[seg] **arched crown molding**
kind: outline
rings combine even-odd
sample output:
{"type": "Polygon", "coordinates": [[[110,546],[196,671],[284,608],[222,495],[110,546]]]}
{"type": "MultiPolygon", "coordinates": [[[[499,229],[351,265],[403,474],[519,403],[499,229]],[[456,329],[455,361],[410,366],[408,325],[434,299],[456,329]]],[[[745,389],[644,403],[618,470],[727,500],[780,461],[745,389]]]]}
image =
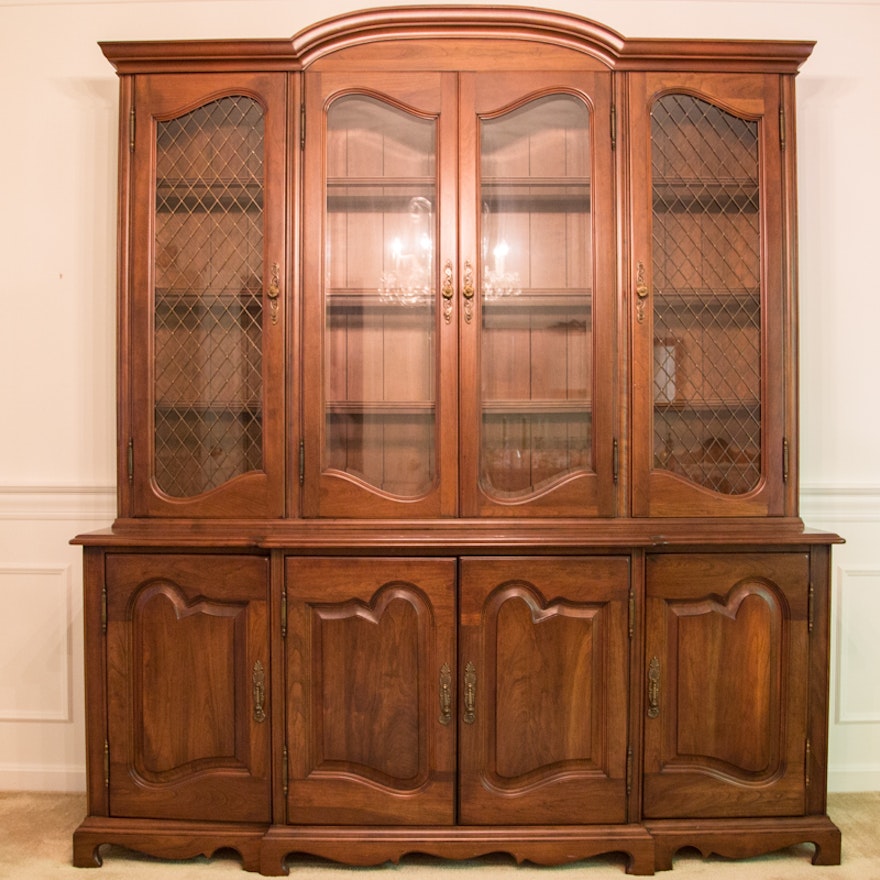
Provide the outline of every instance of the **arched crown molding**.
{"type": "Polygon", "coordinates": [[[517,6],[444,6],[391,7],[366,10],[330,18],[302,30],[292,39],[292,48],[305,67],[328,54],[348,47],[386,40],[433,38],[468,38],[517,39],[551,44],[587,53],[613,68],[625,50],[626,40],[621,34],[599,23],[568,13],[517,6]]]}
{"type": "Polygon", "coordinates": [[[813,41],[710,40],[650,38],[628,38],[603,25],[575,14],[517,6],[403,6],[368,9],[332,17],[305,28],[291,38],[102,42],[101,49],[119,73],[254,70],[303,70],[318,60],[345,49],[384,41],[454,38],[461,39],[512,39],[554,45],[583,53],[614,70],[704,69],[710,59],[714,70],[795,73],[811,52],[813,41]]]}

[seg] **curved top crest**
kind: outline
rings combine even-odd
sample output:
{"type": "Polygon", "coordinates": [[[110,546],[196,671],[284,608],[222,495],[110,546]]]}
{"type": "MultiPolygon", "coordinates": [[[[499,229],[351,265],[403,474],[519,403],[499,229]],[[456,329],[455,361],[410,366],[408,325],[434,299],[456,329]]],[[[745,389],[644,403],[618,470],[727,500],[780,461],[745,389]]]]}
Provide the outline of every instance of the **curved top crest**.
{"type": "Polygon", "coordinates": [[[713,70],[795,73],[815,45],[809,41],[652,39],[628,39],[609,27],[571,13],[517,6],[460,6],[442,5],[383,7],[342,14],[308,26],[291,38],[105,42],[100,44],[105,55],[120,73],[240,70],[300,70],[340,50],[376,43],[449,38],[511,40],[554,46],[582,53],[613,70],[653,69],[700,70],[710,61],[713,70]]]}

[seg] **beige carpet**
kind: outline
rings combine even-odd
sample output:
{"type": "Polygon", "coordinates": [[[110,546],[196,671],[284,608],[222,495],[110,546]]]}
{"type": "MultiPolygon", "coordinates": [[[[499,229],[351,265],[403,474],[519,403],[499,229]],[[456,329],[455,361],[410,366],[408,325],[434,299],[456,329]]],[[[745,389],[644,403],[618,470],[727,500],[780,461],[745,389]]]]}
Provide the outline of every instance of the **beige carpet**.
{"type": "MultiPolygon", "coordinates": [[[[84,795],[33,793],[0,793],[0,879],[5,880],[146,880],[208,880],[219,877],[259,877],[243,872],[237,858],[223,854],[211,860],[202,858],[176,862],[160,861],[115,847],[102,847],[103,868],[91,870],[71,867],[71,834],[86,812],[84,795]]],[[[880,880],[880,791],[866,794],[838,794],[829,796],[829,814],[843,832],[843,861],[840,867],[813,867],[809,861],[813,846],[803,845],[762,858],[733,862],[715,857],[704,860],[689,850],[677,856],[673,872],[656,875],[670,879],[694,877],[732,880],[880,880]]],[[[466,862],[445,862],[419,857],[406,858],[399,864],[375,868],[348,868],[307,860],[293,860],[290,875],[308,880],[519,880],[624,880],[624,858],[612,856],[557,868],[520,867],[507,858],[500,856],[466,862]]]]}

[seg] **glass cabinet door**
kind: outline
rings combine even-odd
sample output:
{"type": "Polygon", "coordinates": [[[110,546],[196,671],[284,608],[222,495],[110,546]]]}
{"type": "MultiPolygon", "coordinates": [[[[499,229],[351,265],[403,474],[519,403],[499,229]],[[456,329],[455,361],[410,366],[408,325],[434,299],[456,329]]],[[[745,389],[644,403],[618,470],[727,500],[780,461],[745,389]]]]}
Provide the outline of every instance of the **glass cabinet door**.
{"type": "Polygon", "coordinates": [[[275,145],[283,143],[284,85],[282,77],[244,77],[233,84],[221,77],[203,77],[182,86],[174,77],[140,78],[137,86],[134,149],[154,156],[153,163],[139,162],[133,184],[133,240],[150,244],[133,255],[132,306],[133,357],[130,369],[134,405],[129,464],[133,514],[236,516],[283,514],[282,439],[283,372],[278,369],[283,348],[282,297],[283,157],[275,145]]]}
{"type": "Polygon", "coordinates": [[[713,89],[714,82],[676,83],[677,88],[650,89],[645,143],[649,145],[650,179],[639,192],[650,225],[634,237],[637,244],[633,301],[636,392],[634,423],[634,513],[662,515],[764,514],[778,512],[783,460],[780,354],[786,341],[781,337],[782,275],[778,260],[764,244],[771,235],[783,242],[777,96],[766,95],[763,78],[743,82],[742,93],[731,95],[713,89]]]}
{"type": "MultiPolygon", "coordinates": [[[[443,115],[444,87],[441,75],[422,77],[416,91],[408,78],[358,76],[355,85],[343,77],[312,75],[307,84],[309,106],[321,108],[307,134],[306,251],[306,399],[307,411],[305,511],[307,515],[381,516],[386,515],[437,515],[455,512],[455,413],[451,406],[457,388],[451,306],[453,232],[442,233],[441,202],[444,196],[440,143],[455,114],[443,115]]],[[[443,220],[454,227],[453,213],[443,220]]]]}
{"type": "Polygon", "coordinates": [[[610,103],[607,77],[585,74],[540,74],[462,77],[463,125],[473,125],[478,158],[463,153],[462,242],[463,335],[462,365],[464,445],[463,502],[466,514],[501,515],[536,514],[607,515],[613,512],[612,418],[614,390],[613,350],[607,329],[613,317],[613,242],[611,232],[610,103]]]}

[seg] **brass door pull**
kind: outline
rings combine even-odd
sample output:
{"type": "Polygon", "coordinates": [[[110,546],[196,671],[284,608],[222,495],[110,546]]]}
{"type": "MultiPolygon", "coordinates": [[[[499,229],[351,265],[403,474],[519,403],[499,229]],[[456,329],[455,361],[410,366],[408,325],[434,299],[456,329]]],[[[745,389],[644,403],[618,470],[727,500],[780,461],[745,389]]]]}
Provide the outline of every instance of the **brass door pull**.
{"type": "Polygon", "coordinates": [[[271,282],[267,290],[266,294],[270,301],[271,309],[271,319],[273,324],[277,324],[280,292],[280,271],[278,263],[273,263],[271,282]]]}
{"type": "Polygon", "coordinates": [[[443,279],[441,287],[441,292],[443,300],[443,311],[445,322],[449,325],[452,316],[454,292],[453,281],[453,267],[451,261],[446,261],[443,270],[443,279]]]}
{"type": "Polygon", "coordinates": [[[264,706],[265,702],[265,674],[263,664],[259,660],[254,663],[252,680],[253,682],[253,715],[254,721],[261,723],[265,721],[267,717],[264,706]]]}
{"type": "Polygon", "coordinates": [[[647,714],[649,718],[655,718],[659,716],[660,710],[660,663],[659,658],[655,656],[651,659],[648,669],[648,705],[647,714]]]}
{"type": "Polygon", "coordinates": [[[635,290],[637,297],[637,319],[639,323],[643,323],[645,316],[645,304],[650,292],[646,279],[645,265],[640,261],[637,265],[635,290]]]}
{"type": "Polygon", "coordinates": [[[449,665],[445,663],[441,668],[439,677],[440,685],[439,697],[440,707],[439,723],[445,726],[450,724],[452,719],[452,696],[451,691],[452,677],[449,665]]]}
{"type": "Polygon", "coordinates": [[[475,667],[472,662],[468,662],[465,669],[464,684],[464,708],[463,721],[467,724],[473,724],[475,720],[475,711],[476,689],[477,679],[475,667]]]}
{"type": "Polygon", "coordinates": [[[470,323],[473,316],[473,302],[475,294],[473,271],[473,267],[470,261],[466,260],[464,264],[463,283],[462,294],[464,301],[464,313],[466,322],[470,323]]]}

